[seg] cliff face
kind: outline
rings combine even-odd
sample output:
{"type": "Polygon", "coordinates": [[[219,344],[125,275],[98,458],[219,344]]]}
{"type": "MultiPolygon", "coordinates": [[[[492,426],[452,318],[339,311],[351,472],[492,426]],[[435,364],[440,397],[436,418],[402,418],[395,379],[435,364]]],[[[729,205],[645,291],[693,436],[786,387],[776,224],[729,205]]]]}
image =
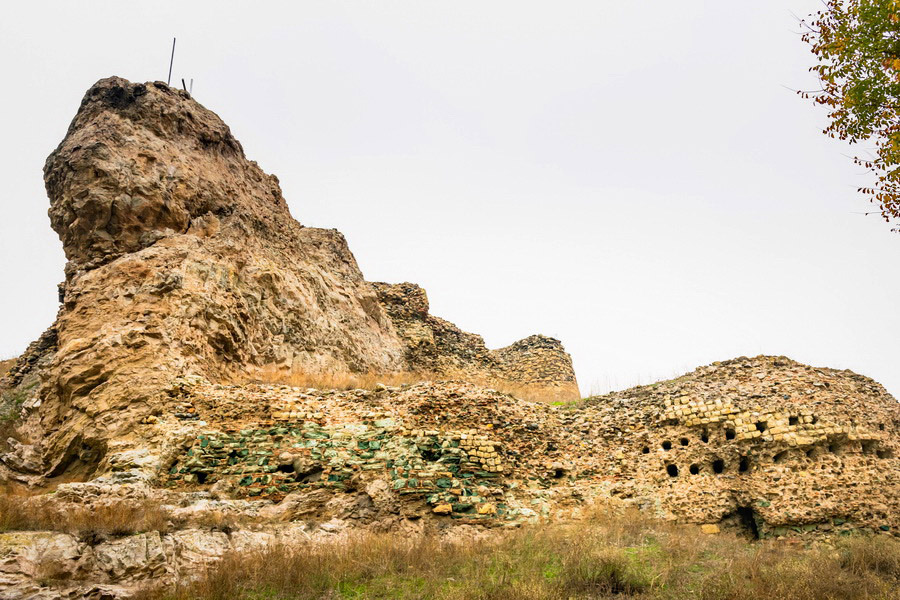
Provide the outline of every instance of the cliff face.
{"type": "MultiPolygon", "coordinates": [[[[24,436],[36,441],[2,458],[8,467],[35,475],[58,475],[77,463],[93,463],[123,443],[139,445],[131,436],[137,422],[156,413],[171,394],[172,381],[180,375],[194,375],[215,381],[251,376],[262,369],[311,373],[358,372],[391,373],[419,368],[409,361],[408,346],[385,311],[373,287],[365,281],[342,235],[338,231],[304,227],[292,218],[276,179],[245,157],[241,146],[220,118],[180,91],[159,83],[135,84],[114,76],[97,82],[86,94],[64,140],[48,158],[44,170],[51,225],[61,238],[68,261],[52,343],[41,344],[41,387],[25,405],[24,436]]],[[[6,385],[20,384],[22,370],[33,371],[38,355],[33,352],[12,370],[6,385]]]]}

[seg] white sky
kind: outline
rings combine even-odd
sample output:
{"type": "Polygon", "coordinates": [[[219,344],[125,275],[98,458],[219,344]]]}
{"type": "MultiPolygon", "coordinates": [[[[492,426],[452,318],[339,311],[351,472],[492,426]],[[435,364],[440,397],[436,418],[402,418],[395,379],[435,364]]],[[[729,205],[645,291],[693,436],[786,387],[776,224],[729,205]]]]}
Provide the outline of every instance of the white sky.
{"type": "Polygon", "coordinates": [[[871,179],[846,157],[850,149],[821,135],[825,114],[790,91],[813,86],[811,60],[795,18],[820,8],[818,0],[509,2],[359,1],[231,3],[221,2],[21,2],[5,5],[0,31],[4,86],[0,108],[3,217],[0,221],[0,355],[15,356],[53,320],[64,261],[60,243],[50,228],[41,171],[45,158],[62,138],[86,88],[104,76],[119,75],[135,81],[166,80],[171,37],[178,36],[173,81],[194,78],[195,97],[229,123],[250,158],[279,177],[294,216],[305,225],[337,228],[345,234],[368,280],[415,281],[428,290],[433,312],[500,347],[537,331],[560,338],[572,355],[583,392],[617,389],[679,374],[702,364],[742,355],[783,354],[812,365],[847,368],[875,378],[900,397],[900,280],[897,276],[900,237],[875,216],[859,215],[873,208],[854,191],[871,179]]]}

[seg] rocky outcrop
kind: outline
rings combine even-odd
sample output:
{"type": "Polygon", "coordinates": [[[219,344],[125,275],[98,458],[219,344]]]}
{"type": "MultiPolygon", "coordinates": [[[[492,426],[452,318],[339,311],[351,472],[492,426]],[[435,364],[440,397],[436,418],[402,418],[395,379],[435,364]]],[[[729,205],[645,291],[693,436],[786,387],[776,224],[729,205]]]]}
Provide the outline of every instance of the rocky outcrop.
{"type": "Polygon", "coordinates": [[[77,462],[87,462],[107,454],[111,441],[128,435],[142,418],[158,409],[172,378],[189,372],[218,380],[265,366],[303,370],[392,371],[402,368],[402,346],[338,231],[305,228],[291,218],[276,179],[247,159],[225,123],[183,93],[162,84],[133,84],[117,77],[99,81],[87,93],[61,145],[49,156],[45,168],[51,223],[61,238],[68,261],[61,308],[55,327],[57,347],[53,361],[44,371],[41,408],[26,426],[26,437],[40,441],[44,475],[58,475],[77,462]]]}
{"type": "MultiPolygon", "coordinates": [[[[163,411],[175,393],[172,382],[180,376],[197,376],[213,381],[250,379],[259,373],[398,373],[420,365],[410,361],[409,346],[361,273],[343,237],[338,231],[304,227],[291,217],[277,180],[248,159],[226,124],[184,92],[160,83],[135,84],[114,76],[96,83],[87,93],[62,143],[48,158],[44,169],[51,224],[61,239],[68,262],[60,290],[62,305],[55,325],[6,376],[6,386],[18,386],[27,372],[40,376],[41,385],[17,437],[31,441],[16,446],[16,456],[0,456],[6,466],[23,465],[22,453],[29,454],[30,476],[55,476],[78,467],[92,473],[109,469],[110,459],[96,463],[111,452],[129,452],[147,445],[135,428],[147,417],[163,411]]],[[[461,336],[481,340],[447,325],[461,336]]],[[[509,368],[491,375],[509,377],[509,368]]],[[[456,356],[440,361],[456,364],[456,356]]]]}
{"type": "Polygon", "coordinates": [[[52,326],[27,347],[24,353],[17,358],[2,362],[4,368],[0,374],[0,388],[13,388],[19,386],[28,375],[36,372],[51,359],[57,348],[58,340],[56,328],[52,326]]]}
{"type": "Polygon", "coordinates": [[[498,350],[488,350],[481,336],[465,332],[443,319],[429,314],[429,303],[425,290],[412,283],[389,284],[379,282],[374,284],[379,300],[389,316],[405,345],[405,356],[409,370],[430,373],[445,377],[460,378],[487,384],[498,383],[525,387],[547,400],[571,400],[580,398],[571,359],[558,340],[544,336],[535,335],[498,350]]]}
{"type": "Polygon", "coordinates": [[[290,545],[335,543],[347,538],[343,527],[324,525],[313,529],[302,522],[250,531],[225,532],[209,529],[184,529],[168,533],[153,531],[115,538],[85,540],[71,534],[56,532],[14,532],[0,533],[0,600],[56,600],[60,598],[76,598],[90,600],[111,600],[133,598],[144,589],[165,583],[171,585],[197,576],[203,568],[231,553],[259,550],[270,544],[290,545]]]}

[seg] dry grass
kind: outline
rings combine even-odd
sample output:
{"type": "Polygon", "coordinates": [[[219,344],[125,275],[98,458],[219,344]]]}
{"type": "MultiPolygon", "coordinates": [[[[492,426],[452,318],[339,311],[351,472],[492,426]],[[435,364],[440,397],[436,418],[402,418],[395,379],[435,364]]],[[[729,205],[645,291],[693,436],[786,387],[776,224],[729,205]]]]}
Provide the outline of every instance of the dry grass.
{"type": "Polygon", "coordinates": [[[259,371],[249,378],[244,378],[236,383],[266,383],[287,385],[300,388],[331,389],[340,390],[363,389],[372,390],[379,384],[390,386],[400,386],[436,380],[433,376],[423,373],[408,373],[410,372],[380,374],[371,372],[367,373],[309,373],[281,370],[274,368],[266,368],[259,371]]]}
{"type": "Polygon", "coordinates": [[[0,360],[0,379],[15,365],[17,358],[9,358],[11,359],[0,360]]]}
{"type": "Polygon", "coordinates": [[[21,530],[44,530],[70,533],[79,537],[116,536],[148,531],[166,531],[169,526],[169,514],[157,503],[149,501],[127,500],[108,501],[89,506],[56,503],[49,495],[31,495],[13,490],[7,490],[0,495],[0,531],[21,530]]]}
{"type": "Polygon", "coordinates": [[[900,579],[900,544],[896,539],[883,536],[873,538],[852,538],[843,544],[841,550],[842,566],[857,574],[864,574],[868,572],[878,573],[888,577],[900,579]]]}
{"type": "Polygon", "coordinates": [[[426,382],[436,382],[452,380],[461,380],[530,401],[547,403],[556,402],[560,398],[550,389],[493,379],[477,378],[462,375],[452,376],[423,372],[376,373],[324,373],[316,374],[282,370],[274,368],[264,368],[250,377],[244,376],[236,378],[232,383],[240,384],[253,383],[279,384],[302,388],[346,390],[357,389],[373,390],[380,384],[392,387],[396,387],[426,382]]]}
{"type": "Polygon", "coordinates": [[[194,581],[175,588],[160,588],[146,592],[142,600],[336,599],[461,600],[567,600],[595,598],[626,598],[685,600],[761,600],[895,599],[900,597],[900,540],[886,536],[861,537],[843,541],[835,547],[824,545],[806,549],[776,542],[754,543],[730,535],[704,536],[694,527],[663,524],[629,516],[593,519],[585,523],[524,528],[493,539],[462,545],[439,544],[434,538],[405,539],[386,535],[364,535],[346,543],[297,547],[276,546],[229,556],[194,581]]]}

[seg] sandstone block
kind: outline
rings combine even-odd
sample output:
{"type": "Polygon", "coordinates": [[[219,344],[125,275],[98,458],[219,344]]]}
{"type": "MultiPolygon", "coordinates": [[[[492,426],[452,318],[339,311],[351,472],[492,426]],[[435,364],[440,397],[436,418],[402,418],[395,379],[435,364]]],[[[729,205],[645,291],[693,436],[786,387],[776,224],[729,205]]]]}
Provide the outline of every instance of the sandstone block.
{"type": "Polygon", "coordinates": [[[433,513],[440,515],[446,515],[452,513],[452,505],[449,503],[443,503],[436,505],[433,509],[433,513]]]}

